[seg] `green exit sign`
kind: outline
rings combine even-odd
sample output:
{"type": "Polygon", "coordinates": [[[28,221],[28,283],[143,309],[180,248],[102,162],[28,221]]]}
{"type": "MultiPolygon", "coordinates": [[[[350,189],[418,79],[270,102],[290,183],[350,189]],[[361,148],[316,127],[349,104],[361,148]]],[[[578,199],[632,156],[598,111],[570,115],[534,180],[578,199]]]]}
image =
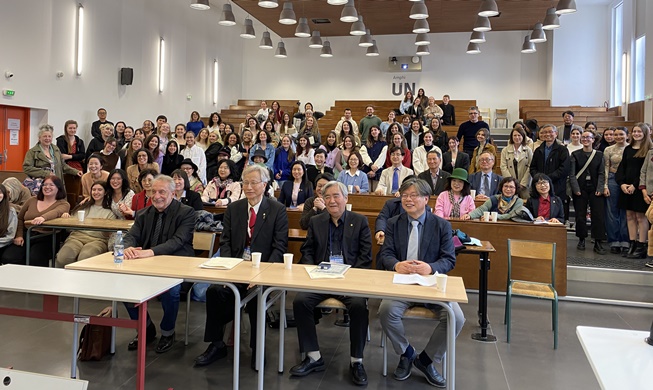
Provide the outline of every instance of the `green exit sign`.
{"type": "Polygon", "coordinates": [[[15,90],[7,89],[3,89],[2,92],[4,96],[10,96],[10,97],[15,95],[15,90]]]}

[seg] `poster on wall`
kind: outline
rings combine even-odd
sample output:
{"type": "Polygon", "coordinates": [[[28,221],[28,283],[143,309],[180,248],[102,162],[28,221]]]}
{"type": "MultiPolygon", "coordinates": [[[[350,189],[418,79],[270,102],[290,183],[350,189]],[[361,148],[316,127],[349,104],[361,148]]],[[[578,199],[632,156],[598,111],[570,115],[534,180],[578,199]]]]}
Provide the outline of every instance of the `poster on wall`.
{"type": "Polygon", "coordinates": [[[7,129],[10,130],[20,130],[20,119],[16,119],[8,118],[7,121],[7,129]]]}
{"type": "Polygon", "coordinates": [[[15,130],[13,129],[11,130],[10,131],[10,145],[13,146],[19,145],[19,130],[15,130]]]}

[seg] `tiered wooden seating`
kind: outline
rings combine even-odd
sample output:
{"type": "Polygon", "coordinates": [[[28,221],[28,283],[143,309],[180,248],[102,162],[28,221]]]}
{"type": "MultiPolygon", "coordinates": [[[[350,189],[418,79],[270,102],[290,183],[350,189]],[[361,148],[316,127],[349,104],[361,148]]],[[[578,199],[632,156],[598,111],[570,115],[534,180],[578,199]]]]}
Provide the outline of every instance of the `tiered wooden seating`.
{"type": "Polygon", "coordinates": [[[519,106],[520,116],[523,120],[536,119],[539,125],[552,124],[558,126],[563,123],[562,114],[565,111],[570,110],[574,112],[574,123],[584,127],[585,122],[592,121],[596,123],[599,133],[609,126],[625,126],[629,128],[636,123],[632,121],[627,121],[614,110],[609,110],[604,107],[590,107],[574,106],[552,107],[549,100],[519,100],[519,106]]]}
{"type": "MultiPolygon", "coordinates": [[[[260,109],[261,98],[257,100],[247,99],[239,99],[236,105],[230,105],[228,109],[225,109],[219,112],[223,121],[231,124],[238,128],[238,125],[243,122],[247,113],[254,114],[260,109]]],[[[292,117],[298,110],[299,104],[298,106],[299,99],[288,99],[284,100],[274,99],[266,99],[269,108],[273,101],[277,100],[281,106],[281,108],[284,112],[288,112],[292,117]]],[[[203,118],[206,123],[208,123],[208,118],[203,118]]]]}

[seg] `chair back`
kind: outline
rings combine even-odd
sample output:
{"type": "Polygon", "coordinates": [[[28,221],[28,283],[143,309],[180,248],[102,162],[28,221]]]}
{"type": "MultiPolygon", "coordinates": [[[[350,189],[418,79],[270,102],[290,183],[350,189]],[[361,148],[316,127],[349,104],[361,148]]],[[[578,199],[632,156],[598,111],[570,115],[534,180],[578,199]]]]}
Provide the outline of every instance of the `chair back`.
{"type": "Polygon", "coordinates": [[[520,268],[519,279],[528,280],[529,274],[528,269],[532,269],[536,264],[540,266],[543,263],[549,263],[550,267],[551,278],[550,282],[552,286],[555,286],[555,270],[556,248],[556,243],[552,242],[547,242],[523,240],[508,239],[507,245],[508,255],[508,281],[512,280],[513,264],[513,257],[516,258],[529,260],[528,268],[520,268]]]}
{"type": "Polygon", "coordinates": [[[208,251],[208,258],[212,257],[214,253],[214,248],[216,241],[216,232],[194,232],[193,237],[193,247],[195,250],[208,251]]]}

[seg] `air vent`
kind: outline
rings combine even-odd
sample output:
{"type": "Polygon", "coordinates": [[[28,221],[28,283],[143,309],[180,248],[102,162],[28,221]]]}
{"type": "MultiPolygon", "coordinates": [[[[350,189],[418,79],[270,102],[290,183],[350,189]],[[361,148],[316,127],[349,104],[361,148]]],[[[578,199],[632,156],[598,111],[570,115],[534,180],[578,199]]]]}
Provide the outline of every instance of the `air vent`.
{"type": "Polygon", "coordinates": [[[325,18],[314,18],[310,20],[315,24],[329,24],[331,23],[329,19],[325,18]]]}

